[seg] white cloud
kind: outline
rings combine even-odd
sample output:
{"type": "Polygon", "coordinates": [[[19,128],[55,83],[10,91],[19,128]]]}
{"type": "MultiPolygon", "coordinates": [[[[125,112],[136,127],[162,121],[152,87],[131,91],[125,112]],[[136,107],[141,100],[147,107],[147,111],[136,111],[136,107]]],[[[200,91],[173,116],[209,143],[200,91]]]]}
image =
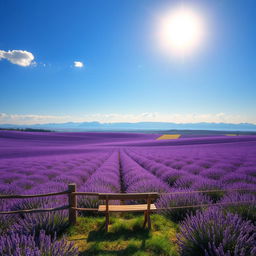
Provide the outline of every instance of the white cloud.
{"type": "Polygon", "coordinates": [[[171,114],[165,113],[166,114],[154,112],[152,113],[147,113],[133,114],[93,114],[84,116],[83,120],[90,121],[95,121],[111,123],[114,122],[163,122],[186,123],[210,122],[221,123],[219,122],[228,123],[241,123],[245,122],[252,123],[256,123],[256,116],[245,116],[228,114],[222,113],[210,114],[188,113],[189,114],[169,113],[171,114]]]}
{"type": "Polygon", "coordinates": [[[84,66],[83,62],[79,61],[74,61],[74,67],[81,68],[84,66]]]}
{"type": "Polygon", "coordinates": [[[256,124],[256,116],[229,115],[224,113],[208,114],[188,113],[190,114],[165,114],[154,112],[156,113],[125,114],[119,114],[115,113],[107,114],[90,114],[78,116],[72,116],[66,115],[60,116],[52,115],[48,115],[12,114],[0,113],[0,124],[8,123],[9,124],[34,124],[53,123],[76,122],[84,122],[97,121],[103,123],[126,122],[163,122],[186,123],[208,122],[221,123],[252,123],[256,124]]]}
{"type": "Polygon", "coordinates": [[[40,124],[52,122],[60,123],[67,122],[67,120],[69,120],[72,118],[69,116],[62,116],[46,115],[42,115],[22,114],[12,114],[0,113],[0,124],[28,124],[26,125],[33,124],[40,124]]]}
{"type": "Polygon", "coordinates": [[[1,59],[5,59],[7,60],[13,64],[14,64],[25,67],[28,66],[35,64],[35,62],[33,62],[34,58],[33,54],[31,52],[20,50],[10,50],[8,51],[0,50],[0,61],[1,59]]]}

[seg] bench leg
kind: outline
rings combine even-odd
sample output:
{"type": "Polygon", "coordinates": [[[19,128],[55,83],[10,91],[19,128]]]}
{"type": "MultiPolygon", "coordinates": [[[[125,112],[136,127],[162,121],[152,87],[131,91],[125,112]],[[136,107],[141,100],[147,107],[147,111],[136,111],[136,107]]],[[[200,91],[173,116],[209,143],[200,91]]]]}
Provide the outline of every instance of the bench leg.
{"type": "Polygon", "coordinates": [[[150,231],[151,227],[151,224],[150,213],[147,214],[147,220],[148,228],[150,231]]]}
{"type": "Polygon", "coordinates": [[[147,220],[147,212],[145,210],[144,215],[144,219],[143,228],[147,227],[146,226],[147,220]]]}
{"type": "Polygon", "coordinates": [[[109,218],[109,213],[106,213],[106,218],[105,227],[105,231],[108,232],[109,218]]]}

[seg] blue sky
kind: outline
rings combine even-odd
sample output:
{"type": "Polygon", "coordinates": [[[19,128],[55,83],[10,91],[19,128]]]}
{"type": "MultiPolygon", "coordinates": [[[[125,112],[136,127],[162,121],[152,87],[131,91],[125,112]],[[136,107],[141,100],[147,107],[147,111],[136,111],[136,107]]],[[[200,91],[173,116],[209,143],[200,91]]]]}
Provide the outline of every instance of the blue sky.
{"type": "Polygon", "coordinates": [[[256,123],[256,1],[252,0],[196,0],[184,1],[127,0],[59,1],[37,0],[39,1],[0,0],[1,15],[0,20],[1,31],[0,42],[0,123],[34,123],[96,120],[103,122],[128,121],[132,122],[141,121],[197,122],[201,121],[216,122],[247,122],[256,123]],[[185,57],[175,56],[159,50],[157,34],[156,32],[158,20],[168,9],[172,9],[181,4],[198,12],[202,18],[206,32],[199,49],[185,57]],[[83,63],[83,67],[74,67],[74,61],[83,63]],[[28,53],[35,57],[32,61],[28,53]],[[14,53],[20,55],[15,59],[14,53]],[[15,50],[21,52],[7,52],[15,50]]]}

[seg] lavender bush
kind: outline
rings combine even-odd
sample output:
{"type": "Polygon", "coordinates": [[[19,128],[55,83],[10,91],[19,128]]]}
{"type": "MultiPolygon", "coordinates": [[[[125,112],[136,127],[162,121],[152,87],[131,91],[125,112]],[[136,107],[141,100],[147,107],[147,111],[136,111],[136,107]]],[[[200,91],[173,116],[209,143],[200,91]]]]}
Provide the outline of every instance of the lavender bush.
{"type": "MultiPolygon", "coordinates": [[[[16,222],[18,218],[18,215],[14,214],[10,215],[4,215],[0,214],[0,236],[9,231],[9,230],[16,222]]],[[[0,211],[7,211],[11,208],[11,204],[6,201],[2,200],[0,200],[0,211]]]]}
{"type": "Polygon", "coordinates": [[[77,256],[79,251],[75,248],[73,244],[68,242],[64,239],[57,241],[55,237],[52,241],[51,236],[47,236],[44,230],[41,230],[38,238],[32,235],[27,235],[15,233],[11,233],[7,235],[0,236],[0,255],[3,256],[44,256],[48,255],[55,256],[77,256]]]}
{"type": "Polygon", "coordinates": [[[223,190],[223,186],[221,182],[213,179],[200,178],[191,188],[192,190],[199,191],[206,191],[202,193],[205,195],[206,195],[214,201],[212,202],[216,202],[222,198],[225,193],[225,192],[221,191],[223,190]],[[210,191],[215,191],[213,192],[208,192],[210,191]]]}
{"type": "Polygon", "coordinates": [[[234,192],[226,195],[220,202],[224,204],[223,207],[226,211],[239,214],[243,219],[253,221],[256,225],[256,195],[254,194],[243,194],[234,192]]]}
{"type": "Polygon", "coordinates": [[[28,214],[23,218],[19,219],[19,221],[13,225],[13,230],[14,230],[19,233],[23,234],[30,235],[34,234],[35,237],[38,237],[40,235],[40,231],[43,229],[47,235],[51,235],[54,234],[59,235],[63,233],[68,226],[68,221],[66,212],[62,211],[60,211],[53,213],[54,212],[42,213],[34,213],[28,214]]]}
{"type": "Polygon", "coordinates": [[[195,215],[188,216],[181,224],[180,229],[180,233],[178,237],[178,242],[180,250],[180,254],[183,256],[232,256],[230,255],[239,256],[254,256],[256,253],[256,227],[249,221],[244,221],[237,215],[229,213],[226,214],[216,207],[213,207],[203,212],[199,212],[195,215]]]}
{"type": "Polygon", "coordinates": [[[186,216],[187,214],[191,213],[191,214],[196,212],[200,207],[190,207],[190,206],[208,204],[212,203],[209,198],[203,195],[196,193],[192,193],[194,194],[188,193],[192,190],[184,189],[177,189],[171,191],[179,194],[175,194],[163,195],[157,202],[157,207],[160,208],[169,208],[174,207],[173,209],[169,209],[163,210],[160,212],[167,217],[174,221],[179,221],[183,220],[186,216]],[[183,208],[174,208],[176,207],[185,207],[183,206],[187,206],[189,207],[183,208]],[[179,192],[189,192],[187,193],[181,193],[179,192]]]}

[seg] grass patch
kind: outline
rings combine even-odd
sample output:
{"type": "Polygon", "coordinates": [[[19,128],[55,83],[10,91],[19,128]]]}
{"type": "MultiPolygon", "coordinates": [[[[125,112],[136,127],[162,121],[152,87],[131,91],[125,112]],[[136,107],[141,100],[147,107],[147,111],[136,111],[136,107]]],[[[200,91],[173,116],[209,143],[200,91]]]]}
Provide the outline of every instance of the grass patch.
{"type": "Polygon", "coordinates": [[[104,224],[105,220],[104,217],[82,217],[78,218],[78,224],[69,228],[67,239],[74,242],[79,249],[79,256],[99,256],[97,255],[116,256],[149,256],[153,255],[164,256],[177,256],[176,233],[179,226],[161,215],[153,214],[151,218],[152,222],[152,227],[151,231],[142,227],[144,218],[143,216],[131,215],[132,214],[126,215],[122,214],[121,216],[116,215],[110,218],[109,232],[107,234],[104,229],[104,224]]]}

